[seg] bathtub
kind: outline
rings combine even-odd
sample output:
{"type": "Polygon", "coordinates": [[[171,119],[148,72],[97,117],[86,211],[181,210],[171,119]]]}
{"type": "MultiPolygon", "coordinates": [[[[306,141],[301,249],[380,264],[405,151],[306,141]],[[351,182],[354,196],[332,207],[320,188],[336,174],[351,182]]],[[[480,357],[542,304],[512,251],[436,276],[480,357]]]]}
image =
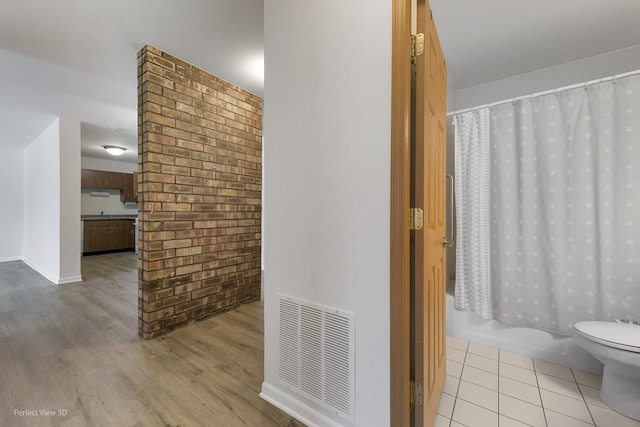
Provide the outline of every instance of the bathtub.
{"type": "Polygon", "coordinates": [[[602,364],[582,348],[570,337],[559,336],[548,332],[530,328],[506,326],[494,320],[485,320],[470,312],[455,309],[453,295],[446,294],[446,327],[447,335],[512,352],[529,356],[538,359],[598,374],[602,374],[602,364]]]}

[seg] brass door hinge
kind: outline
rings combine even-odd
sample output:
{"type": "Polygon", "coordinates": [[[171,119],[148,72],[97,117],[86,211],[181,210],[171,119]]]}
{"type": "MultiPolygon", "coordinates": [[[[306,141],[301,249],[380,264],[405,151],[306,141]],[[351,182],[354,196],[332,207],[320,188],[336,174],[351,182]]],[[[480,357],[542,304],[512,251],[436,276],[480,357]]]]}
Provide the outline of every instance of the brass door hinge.
{"type": "Polygon", "coordinates": [[[410,404],[424,405],[423,404],[423,390],[422,385],[411,380],[410,383],[410,404]]]}
{"type": "Polygon", "coordinates": [[[423,33],[420,33],[416,35],[411,35],[411,57],[414,58],[423,54],[424,52],[424,43],[425,37],[423,33]]]}
{"type": "Polygon", "coordinates": [[[424,214],[422,209],[418,208],[410,208],[410,222],[409,226],[410,230],[422,230],[424,223],[424,214]]]}

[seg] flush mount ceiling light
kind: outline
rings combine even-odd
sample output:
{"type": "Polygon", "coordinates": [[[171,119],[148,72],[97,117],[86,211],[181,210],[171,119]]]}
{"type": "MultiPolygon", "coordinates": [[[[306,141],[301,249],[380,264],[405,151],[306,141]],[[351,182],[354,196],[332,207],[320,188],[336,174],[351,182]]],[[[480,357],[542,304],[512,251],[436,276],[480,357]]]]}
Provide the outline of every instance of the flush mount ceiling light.
{"type": "Polygon", "coordinates": [[[254,81],[262,83],[264,82],[264,57],[263,53],[258,55],[245,59],[245,68],[247,75],[251,77],[254,81]]]}
{"type": "Polygon", "coordinates": [[[115,146],[103,146],[104,149],[110,154],[115,156],[119,156],[123,154],[126,150],[126,148],[115,146]]]}

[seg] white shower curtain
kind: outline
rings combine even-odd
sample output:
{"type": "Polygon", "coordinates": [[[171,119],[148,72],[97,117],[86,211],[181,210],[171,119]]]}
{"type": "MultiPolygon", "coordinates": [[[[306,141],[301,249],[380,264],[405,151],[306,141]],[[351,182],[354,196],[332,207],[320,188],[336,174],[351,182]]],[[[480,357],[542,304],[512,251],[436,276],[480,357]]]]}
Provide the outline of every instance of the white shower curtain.
{"type": "Polygon", "coordinates": [[[486,319],[492,318],[490,277],[489,272],[489,157],[489,109],[483,108],[454,117],[455,133],[455,158],[457,231],[455,305],[457,309],[469,310],[486,319]]]}
{"type": "MultiPolygon", "coordinates": [[[[490,253],[480,259],[490,258],[491,315],[501,322],[538,328],[567,334],[575,321],[593,319],[612,320],[616,318],[640,320],[640,75],[490,107],[489,140],[490,160],[489,205],[490,253]]],[[[462,277],[463,281],[456,289],[464,287],[463,293],[471,294],[480,282],[469,282],[464,271],[462,277]]],[[[461,213],[465,202],[457,204],[458,215],[484,217],[485,212],[461,213]]],[[[460,268],[470,271],[479,268],[465,263],[460,268]]],[[[457,255],[471,249],[458,246],[457,255]]],[[[459,236],[466,232],[458,223],[459,236]]],[[[456,167],[456,174],[466,173],[456,167]]]]}

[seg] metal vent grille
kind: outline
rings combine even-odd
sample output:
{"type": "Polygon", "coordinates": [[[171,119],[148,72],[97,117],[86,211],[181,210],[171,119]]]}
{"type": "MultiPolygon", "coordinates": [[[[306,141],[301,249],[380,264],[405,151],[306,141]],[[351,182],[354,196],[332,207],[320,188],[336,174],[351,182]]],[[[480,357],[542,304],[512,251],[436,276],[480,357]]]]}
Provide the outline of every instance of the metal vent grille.
{"type": "Polygon", "coordinates": [[[299,383],[298,377],[299,353],[299,330],[298,326],[299,310],[299,305],[288,301],[280,300],[279,357],[279,379],[294,387],[298,387],[299,383]]]}
{"type": "Polygon", "coordinates": [[[279,294],[279,318],[278,359],[279,379],[284,385],[354,423],[355,381],[355,316],[351,313],[307,302],[279,294]]]}
{"type": "Polygon", "coordinates": [[[325,400],[331,405],[345,412],[349,412],[348,401],[349,403],[350,385],[345,379],[349,377],[350,370],[349,355],[349,350],[351,346],[349,330],[349,319],[341,316],[329,313],[325,313],[325,335],[333,338],[325,341],[325,364],[326,368],[325,383],[325,400]]]}

